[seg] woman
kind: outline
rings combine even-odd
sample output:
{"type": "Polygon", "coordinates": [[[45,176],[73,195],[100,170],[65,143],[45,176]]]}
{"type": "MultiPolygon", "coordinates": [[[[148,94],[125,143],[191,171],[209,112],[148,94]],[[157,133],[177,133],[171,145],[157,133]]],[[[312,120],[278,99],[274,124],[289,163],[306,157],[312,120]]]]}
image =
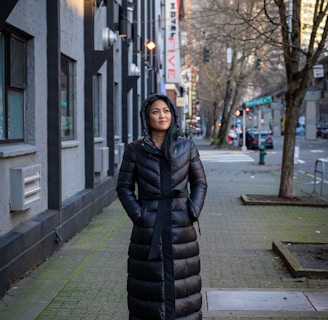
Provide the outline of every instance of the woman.
{"type": "Polygon", "coordinates": [[[128,296],[129,319],[169,320],[176,319],[202,319],[201,308],[202,304],[199,249],[197,241],[197,236],[193,223],[198,220],[205,198],[207,187],[206,178],[198,153],[192,140],[178,136],[179,128],[177,121],[177,111],[174,105],[167,96],[160,94],[154,94],[144,101],[140,114],[144,135],[143,139],[130,143],[125,151],[118,179],[117,190],[120,201],[133,223],[129,249],[127,290],[128,296]],[[137,184],[138,194],[134,191],[137,184]]]}

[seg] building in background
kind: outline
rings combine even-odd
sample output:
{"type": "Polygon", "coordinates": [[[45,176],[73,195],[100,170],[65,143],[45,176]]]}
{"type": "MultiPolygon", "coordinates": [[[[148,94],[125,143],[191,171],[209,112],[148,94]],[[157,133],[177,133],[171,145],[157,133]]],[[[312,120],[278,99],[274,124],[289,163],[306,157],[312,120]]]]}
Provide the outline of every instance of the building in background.
{"type": "MultiPolygon", "coordinates": [[[[312,1],[308,0],[309,1],[301,1],[301,31],[302,29],[301,36],[301,47],[303,48],[307,48],[309,44],[311,36],[313,24],[313,19],[315,8],[316,1],[312,1]]],[[[317,34],[315,46],[316,47],[318,42],[320,41],[323,33],[324,25],[324,20],[323,22],[319,27],[317,34]]]]}
{"type": "Polygon", "coordinates": [[[178,79],[168,82],[165,71],[173,61],[176,68],[180,62],[179,51],[178,22],[183,6],[183,1],[105,0],[78,0],[74,1],[56,0],[8,0],[0,3],[0,214],[0,295],[4,294],[10,285],[53,253],[60,244],[70,239],[116,198],[116,181],[119,167],[126,144],[142,136],[139,113],[142,102],[151,92],[168,93],[175,102],[180,93],[178,79]],[[167,51],[175,55],[167,60],[167,51]],[[169,15],[169,20],[164,20],[165,12],[169,15]]]}
{"type": "MultiPolygon", "coordinates": [[[[321,136],[321,130],[328,128],[328,70],[328,43],[318,62],[315,67],[314,65],[311,85],[308,92],[307,98],[317,95],[315,99],[315,106],[314,111],[312,105],[308,108],[305,109],[304,120],[305,118],[305,128],[310,118],[313,118],[313,130],[317,130],[316,136],[321,136]]],[[[315,10],[316,1],[301,1],[301,48],[305,50],[308,48],[312,33],[314,12],[315,10]]],[[[315,49],[322,38],[325,20],[324,19],[318,28],[317,35],[315,39],[314,47],[315,49]]]]}

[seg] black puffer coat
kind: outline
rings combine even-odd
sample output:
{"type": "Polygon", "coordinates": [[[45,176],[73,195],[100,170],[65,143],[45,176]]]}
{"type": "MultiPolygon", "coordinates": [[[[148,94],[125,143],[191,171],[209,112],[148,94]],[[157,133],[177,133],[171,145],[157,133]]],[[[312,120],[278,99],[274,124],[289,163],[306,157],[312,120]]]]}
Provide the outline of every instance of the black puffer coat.
{"type": "MultiPolygon", "coordinates": [[[[145,138],[129,144],[124,154],[118,180],[117,190],[120,201],[133,223],[133,227],[129,249],[128,268],[128,305],[130,313],[130,319],[168,320],[177,319],[194,320],[202,318],[201,311],[202,304],[199,249],[196,232],[193,223],[198,220],[203,204],[207,187],[205,175],[197,150],[192,140],[178,137],[175,142],[173,161],[167,161],[160,150],[155,146],[147,132],[147,115],[141,113],[145,134],[145,138]],[[138,197],[135,193],[135,182],[138,187],[138,197]]],[[[170,106],[175,113],[175,107],[170,106]]],[[[142,112],[145,112],[145,104],[142,112]]]]}

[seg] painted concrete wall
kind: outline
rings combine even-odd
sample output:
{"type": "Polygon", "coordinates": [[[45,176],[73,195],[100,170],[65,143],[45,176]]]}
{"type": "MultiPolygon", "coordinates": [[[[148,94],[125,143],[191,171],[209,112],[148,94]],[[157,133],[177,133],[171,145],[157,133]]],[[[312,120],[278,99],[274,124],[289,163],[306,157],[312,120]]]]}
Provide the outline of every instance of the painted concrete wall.
{"type": "Polygon", "coordinates": [[[26,143],[0,144],[0,296],[4,294],[10,285],[48,257],[64,242],[68,241],[79,232],[98,214],[117,197],[115,189],[119,164],[115,162],[113,149],[109,154],[109,171],[95,172],[92,167],[93,148],[107,147],[114,148],[114,143],[120,143],[120,156],[123,152],[123,142],[129,142],[136,133],[134,126],[139,115],[141,102],[149,93],[148,83],[142,66],[143,52],[140,41],[149,38],[149,26],[144,33],[141,29],[142,24],[151,24],[153,17],[148,17],[147,2],[134,0],[139,14],[146,14],[143,19],[138,18],[138,45],[119,39],[112,50],[104,51],[102,34],[104,27],[108,27],[118,33],[116,27],[119,22],[126,23],[126,19],[119,17],[119,4],[126,11],[126,0],[107,1],[107,6],[90,8],[97,2],[78,0],[18,0],[8,0],[15,7],[5,22],[31,37],[27,42],[27,66],[26,111],[25,117],[26,129],[26,143]],[[48,117],[58,117],[57,102],[57,82],[49,72],[57,73],[57,39],[47,38],[47,29],[56,36],[57,18],[57,4],[60,9],[60,52],[74,61],[74,78],[75,82],[74,103],[75,111],[74,115],[75,135],[72,141],[58,141],[57,124],[51,121],[47,125],[48,117]],[[41,198],[24,211],[10,212],[10,168],[38,165],[40,169],[41,198]],[[92,86],[92,76],[98,72],[101,76],[101,134],[92,141],[90,132],[85,137],[85,123],[90,130],[89,121],[93,121],[92,108],[84,102],[92,100],[92,91],[84,85],[92,86]],[[131,83],[127,73],[123,74],[132,61],[136,62],[141,71],[141,76],[137,83],[132,84],[134,89],[129,90],[131,83]],[[108,124],[107,107],[111,112],[114,107],[114,119],[115,133],[112,137],[112,118],[108,124]],[[91,42],[94,35],[94,48],[85,48],[84,41],[91,42]],[[93,10],[94,17],[85,17],[84,9],[93,10]],[[54,184],[48,186],[48,171],[51,179],[54,184]],[[128,132],[122,125],[128,119],[128,132]],[[90,63],[85,67],[85,54],[90,63]],[[47,159],[48,151],[55,159],[47,159]],[[48,52],[48,44],[55,52],[48,52]],[[89,115],[91,119],[85,119],[85,112],[89,115]],[[110,22],[107,13],[114,18],[110,22]],[[48,56],[53,63],[48,65],[48,56]],[[108,92],[110,103],[106,103],[108,92]],[[48,90],[48,83],[54,91],[48,90]],[[48,163],[55,166],[48,168],[48,163]],[[135,50],[138,56],[135,61],[135,50]],[[55,101],[47,101],[53,97],[55,101]],[[56,154],[59,147],[60,155],[56,154]]]}
{"type": "Polygon", "coordinates": [[[84,189],[85,183],[83,174],[84,170],[84,93],[84,52],[83,48],[84,42],[84,23],[83,0],[61,1],[60,11],[61,29],[61,52],[75,61],[75,82],[74,105],[75,111],[74,115],[75,135],[75,141],[62,141],[62,199],[65,200],[77,192],[84,189]]]}
{"type": "MultiPolygon", "coordinates": [[[[27,72],[26,109],[26,144],[0,145],[0,203],[1,207],[0,214],[0,235],[7,233],[18,225],[29,220],[47,209],[48,202],[47,185],[47,40],[46,1],[38,1],[28,0],[19,1],[7,19],[8,23],[31,36],[27,48],[27,72]],[[41,164],[41,199],[32,204],[30,209],[14,213],[10,211],[10,168],[25,167],[36,164],[41,164]]],[[[74,103],[75,111],[75,139],[71,141],[62,141],[62,201],[68,199],[85,188],[84,125],[84,14],[84,0],[71,1],[61,1],[60,6],[61,34],[61,52],[75,62],[75,99],[74,103]]],[[[95,147],[99,148],[107,146],[106,130],[107,130],[106,96],[108,88],[107,81],[107,63],[105,62],[99,70],[102,80],[101,136],[95,140],[95,147]]],[[[96,12],[95,34],[94,41],[96,50],[103,50],[102,32],[107,23],[106,7],[99,7],[96,12]]],[[[107,177],[107,171],[95,174],[95,181],[98,182],[107,177]]],[[[120,62],[115,69],[117,82],[121,82],[120,62]]],[[[120,52],[117,50],[117,61],[120,61],[120,52]]],[[[120,99],[118,99],[117,108],[120,109],[120,99]]]]}
{"type": "Polygon", "coordinates": [[[32,39],[28,41],[27,52],[27,72],[28,76],[27,80],[26,111],[26,144],[4,145],[0,146],[0,188],[0,202],[1,206],[0,213],[0,235],[4,234],[16,226],[26,221],[47,208],[47,159],[46,155],[47,149],[47,85],[46,34],[46,1],[37,1],[27,0],[25,1],[19,1],[7,20],[7,22],[30,35],[32,39]],[[10,213],[10,168],[23,167],[29,166],[34,164],[41,164],[41,199],[33,204],[29,211],[10,213]]]}

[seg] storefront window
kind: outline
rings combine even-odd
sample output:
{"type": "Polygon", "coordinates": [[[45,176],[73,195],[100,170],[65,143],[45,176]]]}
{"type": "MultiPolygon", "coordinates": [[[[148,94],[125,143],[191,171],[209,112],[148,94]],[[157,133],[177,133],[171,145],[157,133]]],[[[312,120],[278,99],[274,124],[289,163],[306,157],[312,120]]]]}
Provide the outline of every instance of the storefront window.
{"type": "Polygon", "coordinates": [[[73,73],[74,65],[73,61],[66,57],[62,55],[61,58],[61,99],[60,103],[61,113],[61,136],[63,140],[69,140],[74,139],[74,75],[73,73]]]}
{"type": "Polygon", "coordinates": [[[101,120],[100,122],[101,115],[100,117],[101,111],[101,76],[102,75],[98,74],[93,78],[93,97],[94,123],[94,137],[100,137],[101,133],[101,120]]]}

